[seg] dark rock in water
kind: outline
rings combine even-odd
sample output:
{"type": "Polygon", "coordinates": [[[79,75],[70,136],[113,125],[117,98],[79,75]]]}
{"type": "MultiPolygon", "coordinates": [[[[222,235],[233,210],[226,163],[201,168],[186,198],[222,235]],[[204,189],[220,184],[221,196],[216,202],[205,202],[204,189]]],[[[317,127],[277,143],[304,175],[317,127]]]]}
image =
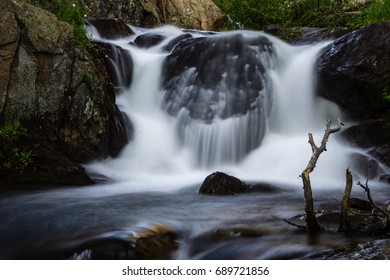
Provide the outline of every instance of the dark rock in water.
{"type": "Polygon", "coordinates": [[[134,33],[131,29],[126,23],[119,19],[109,18],[89,18],[86,23],[94,27],[95,27],[101,37],[103,38],[113,40],[111,39],[116,39],[133,35],[134,33]]]}
{"type": "Polygon", "coordinates": [[[348,114],[352,117],[358,119],[377,118],[390,110],[390,101],[384,97],[389,94],[390,82],[390,38],[390,21],[374,24],[355,31],[344,36],[337,40],[332,44],[325,48],[318,60],[318,64],[317,68],[319,88],[318,89],[320,95],[336,103],[348,114]]]}
{"type": "Polygon", "coordinates": [[[233,195],[241,193],[246,192],[247,187],[242,181],[235,177],[226,174],[221,172],[216,172],[206,177],[199,191],[200,194],[217,195],[233,195]]]}
{"type": "Polygon", "coordinates": [[[247,33],[235,33],[227,35],[223,34],[199,37],[186,38],[177,45],[166,59],[163,66],[162,88],[165,93],[163,97],[163,106],[167,113],[177,118],[178,124],[178,134],[185,145],[191,145],[198,156],[198,165],[203,166],[212,166],[222,162],[229,162],[236,163],[243,159],[248,153],[258,147],[261,143],[266,130],[266,121],[269,115],[272,101],[270,71],[274,66],[274,48],[272,44],[266,37],[247,33]]]}
{"type": "Polygon", "coordinates": [[[264,183],[257,183],[253,185],[249,185],[248,188],[247,192],[256,192],[269,193],[273,193],[278,192],[281,190],[276,187],[272,185],[264,183]]]}
{"type": "Polygon", "coordinates": [[[103,52],[106,56],[105,63],[107,70],[116,89],[118,90],[125,88],[125,89],[130,87],[132,82],[132,76],[134,66],[133,59],[130,53],[122,48],[118,46],[106,43],[97,42],[97,44],[102,47],[103,52]]]}
{"type": "Polygon", "coordinates": [[[89,241],[84,244],[80,245],[76,252],[69,257],[72,259],[78,259],[101,260],[136,260],[136,253],[134,247],[134,242],[113,237],[109,238],[101,238],[94,240],[89,241]]]}
{"type": "Polygon", "coordinates": [[[170,227],[166,225],[158,225],[144,232],[140,233],[140,236],[136,240],[135,248],[137,255],[137,259],[150,260],[168,260],[172,258],[172,253],[179,248],[178,238],[178,234],[175,230],[170,227]]]}
{"type": "Polygon", "coordinates": [[[216,36],[189,38],[179,43],[168,57],[164,65],[163,87],[166,92],[164,99],[165,107],[169,114],[176,116],[180,110],[184,108],[188,110],[190,118],[209,122],[215,118],[225,119],[234,116],[244,115],[250,111],[261,108],[264,112],[263,106],[269,97],[264,90],[267,86],[268,74],[265,69],[273,68],[273,46],[267,38],[262,36],[248,36],[238,33],[230,36],[216,36]]]}
{"type": "Polygon", "coordinates": [[[315,258],[317,259],[328,260],[390,260],[390,239],[381,239],[370,242],[355,245],[336,250],[321,255],[315,258]]]}
{"type": "Polygon", "coordinates": [[[361,124],[353,126],[343,131],[340,135],[353,145],[363,149],[368,150],[368,152],[371,156],[387,166],[390,167],[390,121],[385,119],[380,120],[365,121],[361,124]]]}
{"type": "Polygon", "coordinates": [[[387,174],[380,176],[380,181],[386,183],[390,184],[390,174],[387,174]]]}
{"type": "Polygon", "coordinates": [[[163,35],[150,33],[146,33],[138,36],[137,37],[134,42],[136,46],[143,48],[149,48],[157,45],[162,42],[165,38],[163,35]]]}
{"type": "Polygon", "coordinates": [[[349,207],[356,209],[357,209],[369,212],[373,210],[373,208],[372,204],[368,201],[357,198],[350,198],[349,205],[349,207]]]}
{"type": "Polygon", "coordinates": [[[199,194],[218,195],[232,195],[251,192],[273,193],[281,191],[277,188],[269,184],[262,183],[258,183],[251,185],[244,183],[239,179],[233,176],[228,175],[222,172],[215,172],[210,175],[206,177],[199,190],[199,194]]]}
{"type": "Polygon", "coordinates": [[[170,52],[182,41],[186,40],[184,39],[192,38],[192,35],[187,33],[180,35],[173,39],[165,46],[163,48],[165,51],[170,52]]]}

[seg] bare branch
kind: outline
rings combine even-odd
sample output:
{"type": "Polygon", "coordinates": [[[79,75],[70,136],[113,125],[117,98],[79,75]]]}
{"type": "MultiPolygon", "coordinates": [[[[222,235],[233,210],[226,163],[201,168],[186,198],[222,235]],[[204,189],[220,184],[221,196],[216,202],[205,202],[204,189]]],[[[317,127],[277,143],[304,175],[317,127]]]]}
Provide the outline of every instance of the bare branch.
{"type": "Polygon", "coordinates": [[[287,223],[300,229],[304,229],[307,230],[307,227],[305,226],[296,224],[287,220],[288,219],[283,219],[283,221],[285,221],[287,223]]]}
{"type": "Polygon", "coordinates": [[[300,176],[303,182],[304,195],[305,199],[305,207],[307,228],[309,232],[319,232],[321,229],[319,225],[315,216],[311,186],[310,179],[310,174],[314,169],[321,153],[326,150],[326,144],[330,135],[340,130],[342,125],[341,121],[339,119],[337,127],[333,128],[330,127],[331,123],[331,120],[327,120],[326,127],[321,144],[319,147],[315,144],[312,133],[308,133],[309,143],[311,146],[312,151],[312,155],[307,166],[300,176]]]}
{"type": "Polygon", "coordinates": [[[376,210],[377,210],[386,217],[387,222],[389,221],[390,217],[390,213],[383,209],[383,208],[376,204],[372,198],[370,190],[368,184],[368,178],[365,185],[364,185],[360,182],[357,183],[357,185],[358,185],[364,189],[367,195],[367,197],[369,201],[376,210]]]}

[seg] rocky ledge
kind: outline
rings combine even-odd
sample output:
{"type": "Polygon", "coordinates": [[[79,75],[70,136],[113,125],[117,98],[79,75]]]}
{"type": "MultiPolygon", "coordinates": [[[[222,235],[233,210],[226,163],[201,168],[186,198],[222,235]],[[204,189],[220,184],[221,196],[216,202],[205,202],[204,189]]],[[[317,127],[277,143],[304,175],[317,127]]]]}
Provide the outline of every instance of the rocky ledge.
{"type": "Polygon", "coordinates": [[[1,146],[0,155],[2,163],[0,167],[1,185],[6,187],[27,180],[28,184],[42,184],[43,178],[48,178],[48,184],[56,185],[79,184],[89,184],[92,182],[79,164],[94,159],[98,159],[117,155],[127,141],[127,134],[124,127],[124,118],[115,103],[115,92],[104,65],[104,53],[96,46],[79,46],[75,42],[73,26],[58,20],[54,14],[19,0],[13,1],[1,1],[0,7],[3,12],[0,25],[0,115],[1,133],[0,138],[1,146]],[[34,173],[39,175],[36,181],[30,175],[34,173]],[[19,127],[19,131],[12,131],[12,127],[19,127]],[[71,180],[75,175],[77,180],[71,180]]]}

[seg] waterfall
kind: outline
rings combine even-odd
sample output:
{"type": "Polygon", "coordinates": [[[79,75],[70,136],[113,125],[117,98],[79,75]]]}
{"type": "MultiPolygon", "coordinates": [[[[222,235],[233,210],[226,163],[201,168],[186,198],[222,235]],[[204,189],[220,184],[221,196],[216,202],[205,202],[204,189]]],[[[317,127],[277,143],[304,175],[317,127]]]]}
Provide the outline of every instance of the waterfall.
{"type": "MultiPolygon", "coordinates": [[[[118,46],[116,50],[131,54],[133,71],[126,80],[124,61],[113,61],[118,81],[132,81],[130,86],[117,84],[117,103],[121,110],[128,115],[133,124],[134,138],[124,149],[119,157],[89,164],[85,167],[90,172],[104,175],[124,187],[136,190],[167,191],[199,183],[209,174],[217,170],[226,172],[245,180],[277,182],[293,185],[301,184],[298,177],[308,162],[311,152],[307,137],[308,132],[312,132],[317,143],[321,141],[327,118],[335,120],[343,116],[336,105],[315,95],[314,65],[319,52],[327,43],[303,46],[292,46],[276,38],[261,32],[245,31],[236,32],[206,33],[195,31],[183,31],[169,26],[152,30],[134,29],[136,34],[128,38],[108,41],[94,35],[96,39],[118,46]],[[145,35],[158,40],[141,46],[136,39],[145,35]]],[[[327,187],[332,186],[343,187],[345,169],[351,165],[350,158],[353,149],[340,142],[332,135],[328,145],[328,151],[322,155],[312,177],[315,185],[327,187]]]]}

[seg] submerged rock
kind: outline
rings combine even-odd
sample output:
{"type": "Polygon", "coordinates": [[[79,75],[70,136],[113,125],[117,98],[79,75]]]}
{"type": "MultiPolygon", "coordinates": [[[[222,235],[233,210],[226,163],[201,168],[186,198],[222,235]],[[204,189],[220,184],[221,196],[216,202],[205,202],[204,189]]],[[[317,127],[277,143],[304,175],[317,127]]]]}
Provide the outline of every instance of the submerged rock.
{"type": "Polygon", "coordinates": [[[239,179],[233,176],[231,176],[222,172],[215,172],[210,175],[206,177],[199,190],[199,194],[214,195],[232,195],[245,193],[252,192],[275,193],[281,190],[269,184],[261,183],[257,183],[253,185],[249,185],[243,182],[239,179]]]}
{"type": "Polygon", "coordinates": [[[178,238],[179,236],[177,232],[169,226],[163,224],[159,224],[145,231],[140,233],[136,239],[135,250],[137,255],[137,259],[152,260],[168,260],[172,258],[172,254],[179,248],[178,238]]]}
{"type": "Polygon", "coordinates": [[[390,239],[382,239],[374,241],[371,242],[363,243],[335,250],[331,252],[325,253],[315,258],[317,259],[330,260],[390,260],[390,239]]]}
{"type": "Polygon", "coordinates": [[[110,39],[111,40],[119,38],[126,37],[133,35],[134,33],[128,25],[123,21],[119,19],[107,18],[90,18],[87,20],[87,24],[93,26],[98,32],[100,36],[106,39],[110,39]]]}

